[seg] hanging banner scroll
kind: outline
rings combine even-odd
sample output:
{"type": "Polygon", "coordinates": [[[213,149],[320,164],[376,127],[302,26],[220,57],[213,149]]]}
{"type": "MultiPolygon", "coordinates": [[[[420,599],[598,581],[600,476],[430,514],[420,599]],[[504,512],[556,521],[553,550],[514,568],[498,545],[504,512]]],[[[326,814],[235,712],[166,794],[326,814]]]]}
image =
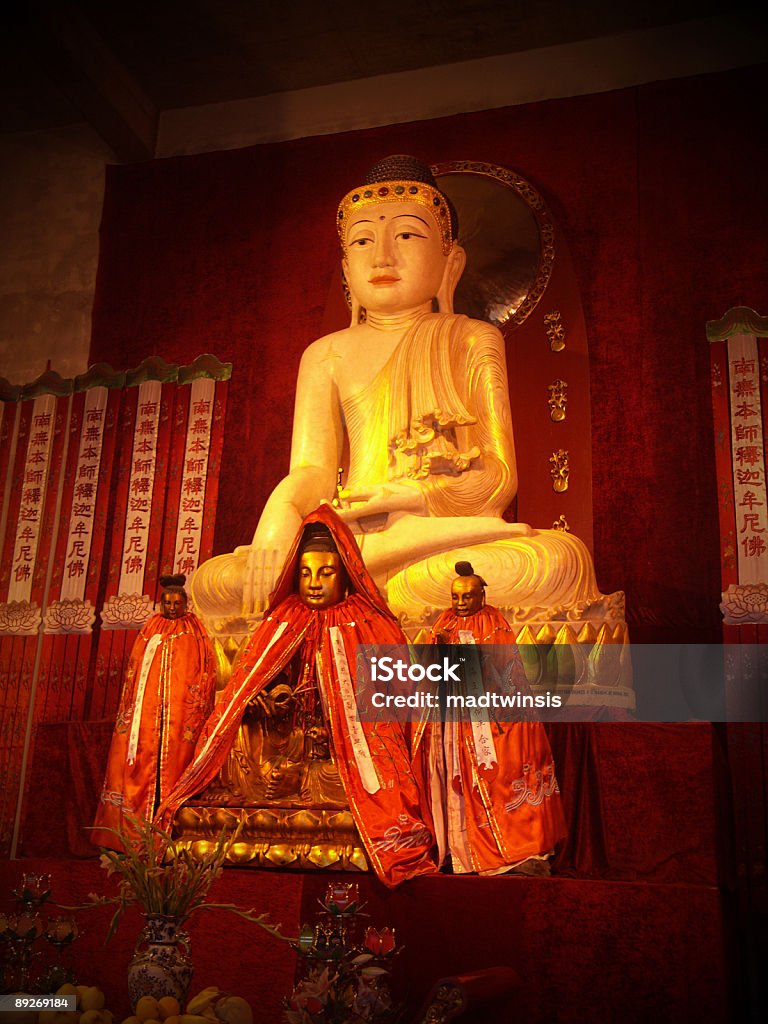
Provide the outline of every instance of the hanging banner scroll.
{"type": "Polygon", "coordinates": [[[184,466],[179,499],[177,528],[174,546],[173,572],[190,576],[199,565],[205,497],[209,463],[211,432],[215,394],[215,381],[208,379],[198,379],[191,384],[190,406],[184,454],[184,466]]]}
{"type": "Polygon", "coordinates": [[[79,444],[72,446],[71,453],[74,457],[72,480],[65,507],[69,514],[63,521],[65,527],[63,576],[60,582],[58,599],[49,602],[46,612],[45,628],[47,633],[90,632],[95,618],[94,605],[85,599],[85,588],[94,536],[95,512],[107,406],[108,390],[101,386],[89,391],[82,398],[82,409],[78,409],[79,444]]]}
{"type": "Polygon", "coordinates": [[[84,717],[92,632],[95,620],[105,543],[106,527],[115,450],[116,428],[125,376],[102,367],[75,378],[57,539],[55,543],[51,582],[44,617],[44,640],[40,662],[35,717],[35,722],[80,719],[84,717]]]}
{"type": "Polygon", "coordinates": [[[37,682],[35,671],[38,653],[43,600],[49,573],[50,551],[58,510],[57,500],[62,463],[66,447],[66,430],[72,385],[53,374],[46,374],[34,385],[20,391],[17,411],[8,417],[15,420],[12,449],[8,454],[10,472],[8,493],[3,521],[4,535],[0,540],[2,559],[0,566],[0,855],[7,855],[11,846],[25,754],[30,741],[29,720],[37,682]]]}
{"type": "Polygon", "coordinates": [[[768,512],[766,505],[765,450],[763,440],[763,414],[760,392],[760,372],[757,339],[749,335],[733,335],[727,342],[730,391],[734,498],[736,517],[738,568],[738,583],[758,584],[768,582],[768,512]]]}
{"type": "Polygon", "coordinates": [[[768,625],[768,482],[766,476],[766,440],[768,436],[766,417],[766,383],[768,379],[768,320],[744,306],[729,311],[722,319],[707,324],[712,370],[712,395],[715,430],[721,542],[722,609],[725,626],[768,625]]]}
{"type": "MultiPolygon", "coordinates": [[[[23,485],[11,561],[10,583],[7,598],[8,605],[23,603],[29,607],[32,590],[32,576],[37,557],[51,459],[56,399],[53,395],[44,395],[34,400],[30,423],[31,427],[23,472],[23,485]]],[[[29,616],[23,626],[20,621],[14,628],[0,609],[0,624],[14,632],[35,633],[39,624],[39,617],[29,616]]]]}
{"type": "Polygon", "coordinates": [[[162,385],[158,380],[142,382],[138,390],[137,403],[126,498],[122,511],[125,516],[123,523],[116,521],[117,528],[123,534],[117,594],[107,599],[101,614],[104,629],[139,628],[151,613],[153,605],[148,595],[143,592],[150,547],[150,531],[155,494],[162,503],[160,492],[163,481],[157,481],[158,461],[158,439],[161,413],[162,385]],[[130,603],[126,606],[126,597],[130,603]]]}
{"type": "Polygon", "coordinates": [[[64,423],[68,412],[69,398],[48,392],[21,403],[15,449],[8,457],[14,459],[11,474],[11,490],[8,496],[0,571],[0,635],[36,635],[41,621],[41,605],[56,513],[56,496],[65,441],[64,423]]]}
{"type": "Polygon", "coordinates": [[[18,388],[12,389],[8,388],[8,398],[0,403],[0,552],[5,534],[5,528],[8,515],[8,508],[11,491],[10,480],[10,472],[16,445],[16,433],[19,407],[18,400],[18,388]]]}
{"type": "Polygon", "coordinates": [[[721,320],[707,323],[712,372],[712,396],[720,525],[722,599],[726,712],[731,721],[726,726],[727,753],[732,779],[733,844],[739,902],[747,920],[755,907],[765,906],[768,893],[766,878],[765,823],[768,817],[768,701],[768,491],[765,467],[768,436],[768,319],[743,306],[730,309],[721,320]]]}

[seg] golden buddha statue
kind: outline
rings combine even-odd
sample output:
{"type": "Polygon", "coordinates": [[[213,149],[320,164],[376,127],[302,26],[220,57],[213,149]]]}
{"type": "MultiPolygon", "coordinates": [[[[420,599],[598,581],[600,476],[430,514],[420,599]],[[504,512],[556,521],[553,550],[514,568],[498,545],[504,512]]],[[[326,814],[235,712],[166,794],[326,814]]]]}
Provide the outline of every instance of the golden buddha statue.
{"type": "Polygon", "coordinates": [[[453,313],[453,294],[466,262],[453,210],[428,168],[413,157],[390,157],[373,167],[365,183],[342,198],[337,222],[352,305],[351,326],[314,341],[303,354],[297,381],[290,468],[265,505],[251,544],[200,567],[191,585],[195,604],[216,633],[231,631],[233,621],[261,617],[297,527],[311,509],[334,498],[345,443],[349,453],[338,511],[353,531],[368,568],[403,625],[412,632],[436,618],[452,578],[455,561],[471,560],[480,574],[498,581],[494,597],[510,621],[604,618],[608,600],[598,590],[590,553],[579,539],[564,531],[540,530],[502,518],[518,488],[503,336],[494,326],[453,313]]]}
{"type": "MultiPolygon", "coordinates": [[[[312,677],[315,665],[305,659],[293,658],[273,681],[248,704],[235,741],[216,779],[201,795],[201,799],[224,806],[347,807],[347,802],[342,782],[331,755],[328,729],[323,716],[319,691],[312,677]]],[[[296,583],[298,596],[308,609],[317,611],[337,605],[346,598],[347,577],[338,552],[330,539],[321,534],[310,537],[301,547],[296,583]]]]}

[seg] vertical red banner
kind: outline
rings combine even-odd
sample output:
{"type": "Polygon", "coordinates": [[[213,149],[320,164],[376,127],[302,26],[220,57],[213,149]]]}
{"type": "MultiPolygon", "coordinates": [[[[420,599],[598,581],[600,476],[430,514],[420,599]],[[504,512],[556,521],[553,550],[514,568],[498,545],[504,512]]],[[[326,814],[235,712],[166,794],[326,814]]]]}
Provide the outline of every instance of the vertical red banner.
{"type": "Polygon", "coordinates": [[[165,513],[162,537],[159,549],[159,569],[158,576],[172,574],[177,571],[174,566],[174,549],[179,521],[179,509],[182,485],[185,473],[185,442],[189,413],[190,391],[188,387],[177,386],[173,412],[173,430],[169,470],[167,476],[165,496],[165,513]]]}
{"type": "Polygon", "coordinates": [[[0,854],[11,851],[25,755],[32,739],[27,726],[36,683],[34,672],[40,640],[43,601],[50,574],[51,544],[58,515],[59,484],[66,450],[71,384],[50,373],[29,389],[19,414],[19,427],[11,479],[13,489],[8,502],[0,587],[0,662],[9,669],[3,672],[0,693],[0,716],[3,722],[2,745],[0,749],[0,854]]]}
{"type": "Polygon", "coordinates": [[[7,518],[7,506],[10,493],[10,470],[14,460],[16,445],[16,426],[19,409],[19,403],[15,401],[0,401],[0,552],[3,548],[7,518]]]}
{"type": "Polygon", "coordinates": [[[712,401],[715,439],[715,458],[718,488],[718,506],[720,525],[721,567],[722,589],[726,589],[731,584],[737,582],[737,563],[735,519],[733,492],[733,470],[731,450],[731,428],[729,396],[728,360],[725,340],[710,344],[712,401]]]}
{"type": "Polygon", "coordinates": [[[768,641],[768,524],[766,520],[767,490],[768,418],[768,320],[747,307],[735,307],[720,320],[706,324],[715,373],[725,381],[722,366],[725,360],[732,376],[721,389],[713,388],[716,464],[721,517],[721,559],[726,677],[727,748],[732,784],[734,830],[733,841],[741,928],[747,935],[754,926],[755,908],[765,907],[768,901],[765,849],[768,781],[768,708],[765,646],[768,641]],[[721,454],[721,438],[724,430],[730,434],[733,459],[727,465],[721,454]],[[746,778],[752,781],[746,788],[742,783],[746,778]]]}
{"type": "Polygon", "coordinates": [[[37,721],[81,720],[85,714],[86,682],[90,660],[99,584],[104,552],[106,518],[115,448],[116,424],[124,376],[90,372],[76,379],[70,419],[69,443],[50,591],[44,617],[44,639],[38,687],[41,699],[37,702],[36,717],[37,721]]]}
{"type": "Polygon", "coordinates": [[[150,360],[126,377],[132,393],[125,404],[130,413],[122,422],[121,459],[113,503],[113,525],[109,558],[110,567],[104,605],[101,611],[101,630],[96,661],[91,709],[100,717],[110,717],[117,707],[125,663],[136,634],[153,610],[160,571],[161,542],[168,513],[169,473],[179,464],[176,449],[177,390],[176,377],[179,369],[155,360],[150,360]]]}
{"type": "Polygon", "coordinates": [[[214,406],[211,428],[208,470],[203,523],[200,546],[200,563],[212,557],[221,464],[224,442],[224,432],[228,387],[228,379],[217,379],[216,384],[214,406]]]}

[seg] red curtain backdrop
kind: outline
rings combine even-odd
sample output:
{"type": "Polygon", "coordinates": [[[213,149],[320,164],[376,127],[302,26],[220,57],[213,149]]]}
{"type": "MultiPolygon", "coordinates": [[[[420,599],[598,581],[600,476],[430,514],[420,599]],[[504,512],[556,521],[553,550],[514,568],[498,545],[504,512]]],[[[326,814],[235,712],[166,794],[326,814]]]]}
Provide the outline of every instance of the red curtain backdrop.
{"type": "Polygon", "coordinates": [[[155,353],[172,362],[206,350],[233,364],[215,548],[219,553],[249,540],[264,501],[287,467],[295,376],[302,351],[318,335],[339,258],[334,219],[337,201],[376,159],[391,152],[413,152],[430,161],[476,159],[510,166],[541,190],[569,244],[583,296],[591,354],[596,568],[602,590],[626,589],[634,639],[663,639],[668,627],[676,639],[718,634],[719,568],[707,345],[703,325],[737,303],[768,310],[764,268],[766,208],[764,131],[756,111],[765,70],[752,68],[615,91],[358,132],[108,168],[91,356],[121,369],[155,353]]]}

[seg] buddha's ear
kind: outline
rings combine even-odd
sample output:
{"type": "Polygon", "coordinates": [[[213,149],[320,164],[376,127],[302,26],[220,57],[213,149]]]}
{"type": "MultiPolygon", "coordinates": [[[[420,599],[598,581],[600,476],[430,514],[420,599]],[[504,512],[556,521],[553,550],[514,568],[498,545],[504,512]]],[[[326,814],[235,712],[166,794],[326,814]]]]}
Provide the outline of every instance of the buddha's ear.
{"type": "Polygon", "coordinates": [[[361,321],[361,316],[364,312],[363,308],[352,293],[348,283],[348,261],[345,254],[342,260],[342,269],[343,275],[342,284],[346,295],[348,295],[348,299],[351,310],[351,319],[350,326],[357,326],[361,321]]]}
{"type": "Polygon", "coordinates": [[[466,253],[464,249],[458,242],[454,242],[446,261],[442,279],[437,296],[438,312],[452,314],[454,310],[453,304],[454,294],[466,264],[466,253]]]}

